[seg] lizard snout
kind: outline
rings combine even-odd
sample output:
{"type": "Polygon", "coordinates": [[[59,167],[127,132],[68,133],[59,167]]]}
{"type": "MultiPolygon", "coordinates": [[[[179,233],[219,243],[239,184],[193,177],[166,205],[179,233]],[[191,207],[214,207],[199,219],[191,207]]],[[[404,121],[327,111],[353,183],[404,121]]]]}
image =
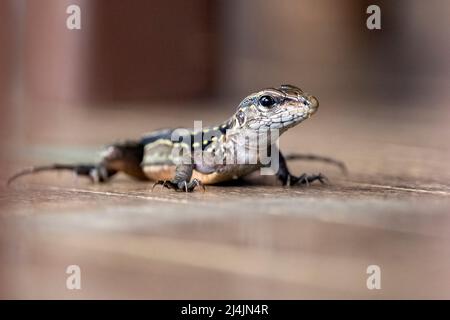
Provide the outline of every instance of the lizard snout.
{"type": "Polygon", "coordinates": [[[313,96],[309,96],[308,99],[309,103],[310,101],[309,108],[309,114],[312,115],[316,112],[319,106],[319,102],[317,98],[313,96]]]}

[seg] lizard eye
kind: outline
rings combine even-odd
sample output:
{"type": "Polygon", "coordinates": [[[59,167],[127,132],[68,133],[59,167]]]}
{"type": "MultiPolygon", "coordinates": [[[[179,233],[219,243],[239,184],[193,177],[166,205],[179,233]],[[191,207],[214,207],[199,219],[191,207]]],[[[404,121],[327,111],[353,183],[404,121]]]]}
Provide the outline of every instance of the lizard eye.
{"type": "Polygon", "coordinates": [[[274,105],[275,103],[275,101],[273,97],[266,95],[264,96],[262,96],[259,100],[260,105],[266,107],[270,107],[274,105]]]}

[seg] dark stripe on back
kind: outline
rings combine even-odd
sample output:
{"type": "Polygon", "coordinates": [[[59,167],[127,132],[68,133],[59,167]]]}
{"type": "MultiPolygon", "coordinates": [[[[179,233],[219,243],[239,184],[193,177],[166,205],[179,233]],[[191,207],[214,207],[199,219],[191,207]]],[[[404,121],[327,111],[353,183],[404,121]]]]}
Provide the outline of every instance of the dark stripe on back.
{"type": "Polygon", "coordinates": [[[170,140],[171,140],[171,136],[173,131],[175,131],[172,129],[164,129],[156,131],[155,131],[148,134],[142,137],[141,142],[144,145],[146,145],[161,139],[170,140]]]}

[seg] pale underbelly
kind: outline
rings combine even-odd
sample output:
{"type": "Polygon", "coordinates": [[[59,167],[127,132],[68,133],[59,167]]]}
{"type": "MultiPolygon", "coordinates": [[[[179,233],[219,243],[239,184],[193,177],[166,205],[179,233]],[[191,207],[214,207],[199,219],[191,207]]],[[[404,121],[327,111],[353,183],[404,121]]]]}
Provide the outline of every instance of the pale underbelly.
{"type": "MultiPolygon", "coordinates": [[[[249,168],[248,172],[244,171],[239,175],[229,171],[221,173],[216,172],[205,174],[195,170],[193,172],[192,179],[198,179],[204,184],[214,184],[234,179],[247,174],[255,170],[249,168]]],[[[170,180],[174,178],[175,174],[175,165],[152,165],[150,166],[143,166],[144,173],[148,179],[156,181],[161,180],[170,180]]]]}
{"type": "MultiPolygon", "coordinates": [[[[147,178],[154,181],[163,180],[171,180],[175,175],[175,166],[163,165],[161,166],[144,166],[143,170],[147,178]]],[[[192,177],[193,180],[195,178],[200,180],[204,184],[213,184],[218,183],[232,179],[229,174],[217,174],[219,173],[204,174],[194,170],[192,177]]]]}

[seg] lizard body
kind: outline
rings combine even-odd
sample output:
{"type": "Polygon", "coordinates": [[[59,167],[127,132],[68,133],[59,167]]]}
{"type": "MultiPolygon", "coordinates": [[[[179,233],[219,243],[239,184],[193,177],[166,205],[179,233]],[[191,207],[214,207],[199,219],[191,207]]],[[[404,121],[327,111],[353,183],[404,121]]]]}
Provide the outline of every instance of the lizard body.
{"type": "MultiPolygon", "coordinates": [[[[276,130],[279,135],[312,116],[318,109],[319,104],[316,98],[291,85],[283,85],[276,88],[265,89],[247,96],[239,105],[232,117],[217,126],[207,127],[197,131],[182,129],[164,129],[147,134],[137,141],[128,141],[109,145],[103,153],[100,163],[93,165],[56,165],[35,167],[22,171],[10,178],[10,182],[22,175],[45,170],[71,170],[80,175],[88,176],[95,182],[105,182],[119,171],[141,180],[152,180],[165,187],[188,192],[199,186],[218,183],[242,177],[265,166],[258,152],[253,162],[248,162],[247,152],[236,152],[236,150],[250,151],[251,147],[242,142],[247,132],[255,132],[258,139],[267,149],[275,144],[269,138],[276,130]],[[227,162],[222,159],[234,158],[236,162],[227,162]],[[223,160],[214,162],[217,157],[223,160]]],[[[276,149],[279,160],[279,167],[276,175],[284,185],[307,184],[315,180],[323,181],[325,177],[320,174],[294,176],[288,170],[284,156],[276,149]]],[[[292,159],[320,160],[335,164],[345,169],[342,163],[329,158],[301,154],[288,157],[292,159]]]]}

